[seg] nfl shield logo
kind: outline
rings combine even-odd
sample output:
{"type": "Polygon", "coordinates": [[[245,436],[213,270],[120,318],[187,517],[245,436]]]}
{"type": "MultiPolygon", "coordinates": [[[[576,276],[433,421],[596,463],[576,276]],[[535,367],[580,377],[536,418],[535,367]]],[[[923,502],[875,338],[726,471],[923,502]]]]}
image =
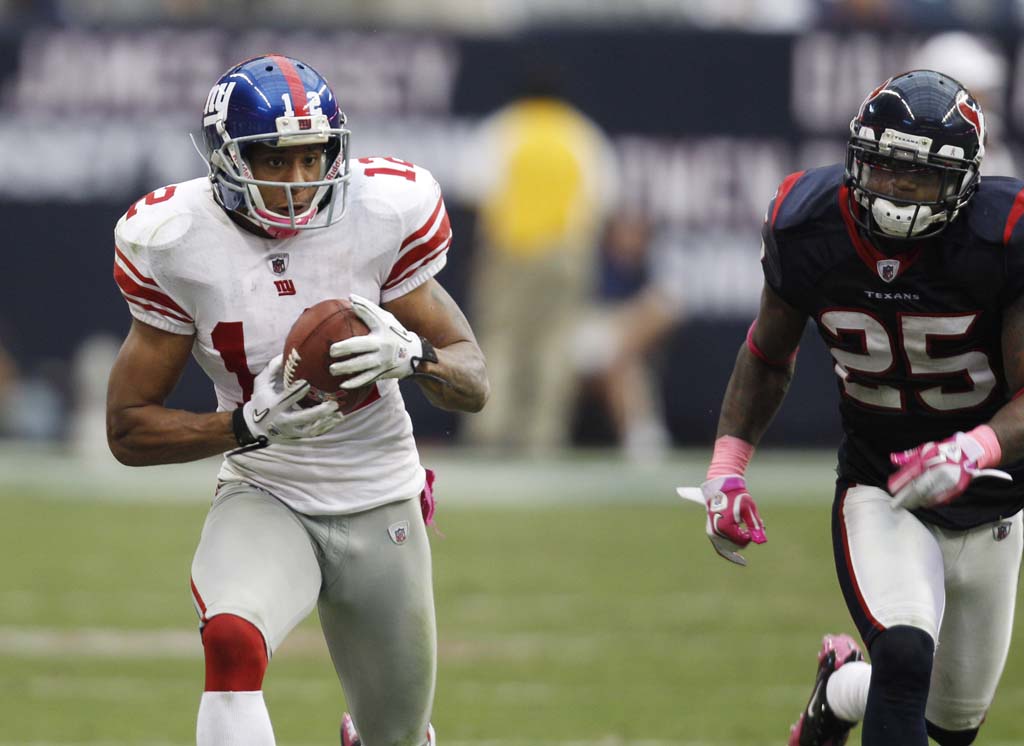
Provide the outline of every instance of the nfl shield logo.
{"type": "Polygon", "coordinates": [[[1009,522],[1003,522],[993,526],[993,535],[995,541],[1001,541],[1007,538],[1010,534],[1012,524],[1009,522]]]}
{"type": "Polygon", "coordinates": [[[390,537],[395,544],[400,545],[405,543],[408,537],[408,533],[409,525],[408,521],[400,521],[389,526],[388,531],[390,537]]]}
{"type": "Polygon", "coordinates": [[[881,279],[886,282],[892,282],[896,277],[899,271],[901,261],[893,259],[878,260],[876,264],[878,273],[881,279]]]}
{"type": "Polygon", "coordinates": [[[281,254],[276,254],[269,257],[268,260],[272,272],[277,275],[281,275],[285,273],[288,267],[289,255],[290,254],[285,253],[281,254]]]}

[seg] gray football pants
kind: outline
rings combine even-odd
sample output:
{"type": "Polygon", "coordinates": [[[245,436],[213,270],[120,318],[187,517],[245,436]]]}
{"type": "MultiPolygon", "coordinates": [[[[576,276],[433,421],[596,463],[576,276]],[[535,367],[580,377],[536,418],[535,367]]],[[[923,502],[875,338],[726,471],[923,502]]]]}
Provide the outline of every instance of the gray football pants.
{"type": "Polygon", "coordinates": [[[240,616],[258,627],[271,655],[291,630],[317,606],[326,642],[351,712],[365,746],[423,746],[433,698],[436,667],[436,638],[429,544],[417,499],[413,498],[351,515],[309,516],[296,513],[268,493],[243,483],[222,484],[205,522],[192,567],[194,601],[203,621],[224,613],[240,616]]]}

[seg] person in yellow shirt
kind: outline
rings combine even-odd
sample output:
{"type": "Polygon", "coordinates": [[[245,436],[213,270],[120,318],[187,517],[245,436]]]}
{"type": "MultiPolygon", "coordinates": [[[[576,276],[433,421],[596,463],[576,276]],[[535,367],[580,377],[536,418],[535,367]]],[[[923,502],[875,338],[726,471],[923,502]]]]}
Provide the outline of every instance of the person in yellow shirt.
{"type": "Polygon", "coordinates": [[[610,143],[596,124],[558,95],[547,73],[532,75],[523,95],[483,120],[466,164],[478,210],[478,238],[472,276],[472,304],[474,324],[492,376],[492,394],[487,409],[467,422],[469,442],[478,445],[544,452],[566,446],[571,412],[574,371],[568,350],[579,312],[584,307],[594,265],[596,242],[614,198],[617,166],[610,143]]]}

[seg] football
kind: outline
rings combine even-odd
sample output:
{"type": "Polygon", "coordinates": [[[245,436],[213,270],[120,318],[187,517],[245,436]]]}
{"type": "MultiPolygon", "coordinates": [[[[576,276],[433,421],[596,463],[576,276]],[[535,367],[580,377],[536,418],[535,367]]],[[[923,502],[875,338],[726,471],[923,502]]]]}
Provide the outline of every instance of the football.
{"type": "Polygon", "coordinates": [[[333,343],[368,333],[369,329],[355,313],[350,302],[343,299],[328,299],[306,308],[294,323],[287,336],[283,352],[284,362],[284,379],[286,386],[296,379],[305,379],[310,385],[310,392],[299,405],[312,406],[323,401],[334,400],[338,402],[340,411],[344,414],[350,413],[359,407],[375,387],[375,382],[351,391],[339,387],[349,376],[332,376],[329,371],[329,365],[336,361],[330,357],[329,348],[333,343]]]}

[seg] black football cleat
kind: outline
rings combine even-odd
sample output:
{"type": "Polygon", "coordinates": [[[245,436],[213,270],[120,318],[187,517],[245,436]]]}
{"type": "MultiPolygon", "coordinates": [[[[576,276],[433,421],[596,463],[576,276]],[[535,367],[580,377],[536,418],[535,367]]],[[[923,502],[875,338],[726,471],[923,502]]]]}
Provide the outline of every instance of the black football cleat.
{"type": "Polygon", "coordinates": [[[847,741],[850,731],[855,724],[841,720],[835,716],[827,702],[826,691],[828,680],[833,673],[847,663],[863,660],[863,656],[856,642],[846,634],[841,635],[827,635],[823,638],[822,647],[818,655],[818,666],[814,688],[806,708],[796,723],[791,728],[787,746],[843,746],[847,741]]]}

